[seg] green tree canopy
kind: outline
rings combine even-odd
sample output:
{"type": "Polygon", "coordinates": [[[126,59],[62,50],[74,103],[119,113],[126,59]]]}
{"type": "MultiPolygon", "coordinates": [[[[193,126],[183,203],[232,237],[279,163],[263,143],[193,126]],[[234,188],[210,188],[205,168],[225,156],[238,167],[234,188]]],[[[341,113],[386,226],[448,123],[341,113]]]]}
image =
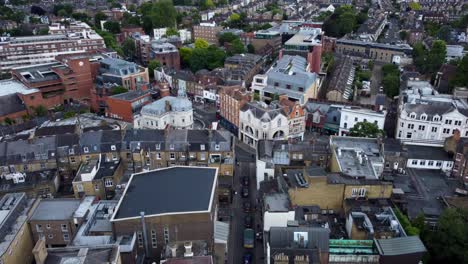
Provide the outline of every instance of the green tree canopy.
{"type": "Polygon", "coordinates": [[[41,117],[45,116],[49,113],[48,112],[47,108],[43,105],[38,105],[38,106],[33,108],[34,112],[35,115],[41,117]]]}
{"type": "Polygon", "coordinates": [[[206,40],[202,39],[196,39],[194,45],[195,45],[195,49],[205,49],[209,47],[209,43],[206,40]]]}
{"type": "Polygon", "coordinates": [[[181,62],[182,66],[187,67],[189,67],[190,63],[190,59],[192,55],[192,49],[187,47],[182,47],[179,49],[180,59],[181,57],[181,62]]]}
{"type": "Polygon", "coordinates": [[[112,95],[115,95],[123,93],[128,92],[128,89],[124,88],[126,87],[120,86],[116,86],[114,87],[113,87],[111,91],[112,95]]]}
{"type": "Polygon", "coordinates": [[[113,34],[117,34],[121,32],[121,28],[119,22],[113,21],[108,21],[104,23],[104,28],[109,32],[113,34]]]}
{"type": "Polygon", "coordinates": [[[172,27],[176,26],[177,11],[175,9],[172,1],[168,0],[163,0],[155,2],[149,2],[143,3],[140,7],[138,11],[142,16],[142,24],[143,28],[147,34],[151,34],[153,29],[153,28],[172,27]]]}
{"type": "Polygon", "coordinates": [[[380,136],[383,136],[384,134],[383,130],[379,129],[377,125],[377,124],[365,121],[363,122],[359,122],[354,125],[349,131],[349,135],[355,137],[361,137],[376,138],[380,136]]]}
{"type": "Polygon", "coordinates": [[[172,27],[168,28],[166,32],[166,36],[180,36],[180,35],[177,29],[172,27]]]}
{"type": "Polygon", "coordinates": [[[464,87],[468,86],[468,55],[466,55],[458,62],[455,77],[451,80],[449,81],[449,85],[452,87],[460,86],[461,87],[466,86],[464,87]]]}
{"type": "Polygon", "coordinates": [[[94,19],[95,26],[99,29],[101,29],[101,21],[103,21],[107,19],[107,17],[104,13],[100,12],[99,12],[95,14],[94,19]]]}
{"type": "Polygon", "coordinates": [[[125,57],[133,59],[135,57],[136,53],[136,47],[135,42],[132,38],[129,38],[125,39],[122,45],[122,49],[124,53],[125,57]]]}
{"type": "Polygon", "coordinates": [[[382,67],[383,77],[382,83],[384,91],[387,96],[391,98],[398,95],[399,94],[400,82],[400,75],[398,66],[397,66],[393,64],[387,64],[382,67]]]}
{"type": "Polygon", "coordinates": [[[229,43],[235,40],[235,39],[239,39],[239,36],[236,35],[230,32],[226,32],[226,33],[221,34],[218,39],[220,45],[223,46],[225,42],[229,42],[229,43]]]}
{"type": "Polygon", "coordinates": [[[148,64],[148,73],[150,77],[150,78],[154,78],[154,70],[157,68],[161,67],[161,65],[159,61],[155,60],[151,60],[148,64]]]}

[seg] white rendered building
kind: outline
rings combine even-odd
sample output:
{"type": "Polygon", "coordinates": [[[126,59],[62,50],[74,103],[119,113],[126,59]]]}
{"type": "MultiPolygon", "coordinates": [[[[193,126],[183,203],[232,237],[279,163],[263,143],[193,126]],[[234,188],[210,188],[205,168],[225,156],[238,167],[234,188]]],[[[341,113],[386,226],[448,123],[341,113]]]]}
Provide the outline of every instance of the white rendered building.
{"type": "Polygon", "coordinates": [[[365,121],[371,123],[373,123],[377,125],[379,129],[384,129],[385,120],[387,112],[383,110],[384,111],[374,111],[370,109],[363,108],[351,106],[346,106],[341,109],[340,127],[339,130],[339,135],[343,136],[347,134],[349,131],[356,123],[365,121]]]}

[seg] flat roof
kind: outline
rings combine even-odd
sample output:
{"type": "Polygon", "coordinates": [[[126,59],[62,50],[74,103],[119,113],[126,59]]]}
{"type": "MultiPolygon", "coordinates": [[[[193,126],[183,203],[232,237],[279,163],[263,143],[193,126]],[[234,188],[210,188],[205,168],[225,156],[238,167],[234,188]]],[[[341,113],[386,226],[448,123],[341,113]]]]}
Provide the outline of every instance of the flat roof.
{"type": "Polygon", "coordinates": [[[146,217],[165,215],[197,213],[211,211],[217,180],[217,168],[199,167],[177,166],[139,173],[132,175],[123,195],[118,204],[111,221],[115,221],[138,218],[140,217],[140,212],[145,212],[146,217]]]}
{"type": "Polygon", "coordinates": [[[66,220],[71,219],[76,211],[80,205],[80,200],[76,199],[71,199],[65,198],[63,199],[47,199],[41,200],[35,211],[30,220],[36,221],[61,220],[66,220]]]}
{"type": "Polygon", "coordinates": [[[27,87],[22,83],[18,81],[14,80],[4,80],[0,81],[0,97],[2,96],[19,93],[22,94],[29,94],[34,93],[39,91],[38,89],[32,88],[31,89],[27,87]]]}
{"type": "Polygon", "coordinates": [[[375,244],[380,254],[384,256],[390,256],[411,254],[418,253],[423,253],[427,251],[423,243],[418,236],[410,236],[406,237],[401,237],[389,239],[376,239],[375,244]]]}

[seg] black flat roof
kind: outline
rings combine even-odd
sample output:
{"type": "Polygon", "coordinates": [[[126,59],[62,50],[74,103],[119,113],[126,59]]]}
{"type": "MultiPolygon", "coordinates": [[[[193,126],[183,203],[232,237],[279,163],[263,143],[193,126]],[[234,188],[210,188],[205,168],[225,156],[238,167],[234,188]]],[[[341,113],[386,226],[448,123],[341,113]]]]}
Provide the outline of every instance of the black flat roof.
{"type": "Polygon", "coordinates": [[[186,212],[209,211],[212,202],[217,174],[216,168],[200,167],[170,167],[142,173],[134,174],[126,188],[124,195],[121,199],[113,220],[128,218],[140,217],[140,212],[145,212],[145,216],[165,214],[178,214],[186,212]]]}

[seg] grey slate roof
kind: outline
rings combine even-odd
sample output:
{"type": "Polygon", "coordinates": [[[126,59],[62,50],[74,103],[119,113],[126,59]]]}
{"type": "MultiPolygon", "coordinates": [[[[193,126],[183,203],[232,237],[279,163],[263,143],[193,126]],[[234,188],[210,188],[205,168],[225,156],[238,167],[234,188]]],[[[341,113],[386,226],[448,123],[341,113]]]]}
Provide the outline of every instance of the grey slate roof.
{"type": "Polygon", "coordinates": [[[244,105],[241,109],[242,112],[250,111],[257,119],[264,120],[267,122],[273,119],[277,116],[281,114],[287,116],[282,108],[271,109],[273,108],[266,108],[256,102],[252,102],[244,105]]]}
{"type": "Polygon", "coordinates": [[[408,236],[406,237],[401,237],[389,239],[375,239],[375,243],[380,255],[387,256],[403,255],[417,253],[423,253],[427,251],[424,245],[418,236],[408,236]]]}
{"type": "Polygon", "coordinates": [[[420,103],[423,101],[412,104],[406,104],[404,105],[404,109],[408,114],[415,113],[416,115],[416,119],[420,119],[420,118],[422,114],[426,114],[428,120],[432,120],[432,117],[436,115],[442,116],[442,115],[453,111],[455,108],[451,103],[445,102],[435,102],[433,101],[425,103],[420,103]]]}
{"type": "Polygon", "coordinates": [[[211,209],[214,192],[215,184],[217,180],[217,170],[214,168],[200,167],[171,167],[132,175],[130,180],[120,201],[112,220],[116,220],[124,218],[139,217],[141,212],[144,211],[146,215],[173,214],[184,213],[198,211],[207,211],[211,209]]]}
{"type": "Polygon", "coordinates": [[[453,160],[444,149],[443,147],[418,146],[416,145],[408,145],[406,146],[408,155],[408,159],[413,159],[434,160],[449,161],[453,160]]]}
{"type": "Polygon", "coordinates": [[[8,94],[10,95],[1,96],[0,99],[0,106],[1,104],[0,111],[0,116],[2,116],[26,110],[26,108],[22,101],[17,94],[8,94]]]}
{"type": "Polygon", "coordinates": [[[80,200],[74,199],[62,198],[64,199],[45,199],[41,201],[35,210],[30,220],[38,221],[57,220],[65,220],[72,219],[74,213],[78,208],[80,204],[80,200]]]}
{"type": "Polygon", "coordinates": [[[166,109],[166,104],[169,104],[171,108],[170,111],[183,112],[192,110],[192,104],[190,100],[185,97],[179,97],[167,96],[162,98],[144,106],[141,111],[141,115],[149,115],[158,116],[168,112],[166,109]]]}

